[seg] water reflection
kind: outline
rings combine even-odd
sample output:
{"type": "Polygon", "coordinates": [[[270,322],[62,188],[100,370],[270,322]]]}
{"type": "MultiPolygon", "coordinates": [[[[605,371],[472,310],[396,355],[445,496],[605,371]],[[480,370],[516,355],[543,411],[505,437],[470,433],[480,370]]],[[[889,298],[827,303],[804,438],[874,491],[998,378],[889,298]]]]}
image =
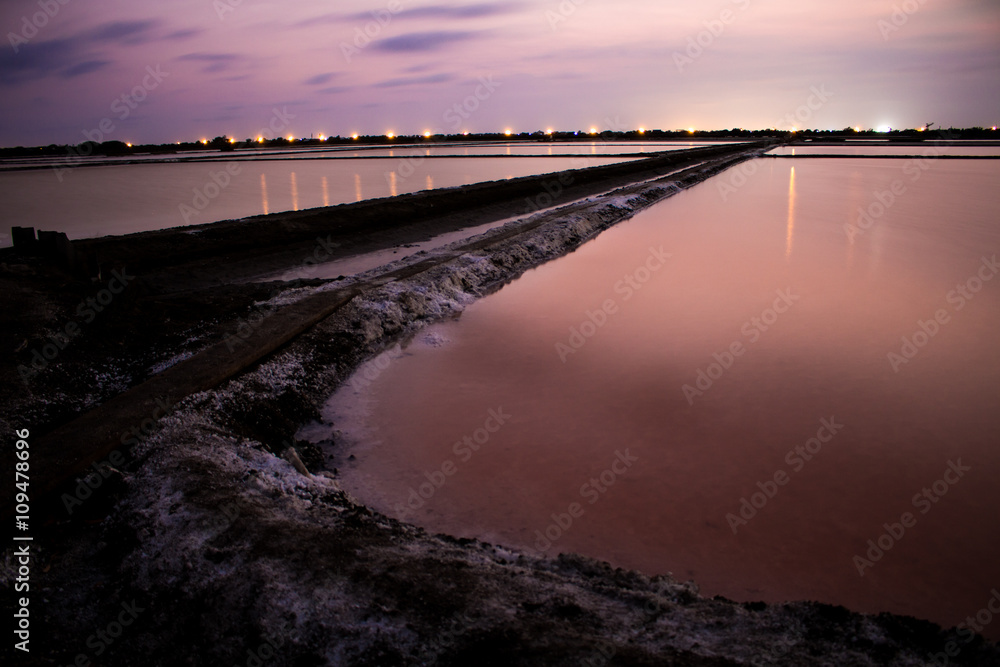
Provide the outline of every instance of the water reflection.
{"type": "Polygon", "coordinates": [[[434,183],[433,178],[429,173],[426,177],[425,184],[427,190],[433,190],[434,188],[434,183]]]}
{"type": "Polygon", "coordinates": [[[793,245],[795,222],[795,199],[796,195],[795,188],[795,167],[793,166],[790,170],[789,188],[788,197],[788,217],[786,237],[786,250],[785,254],[786,260],[790,259],[793,245]]]}
{"type": "Polygon", "coordinates": [[[1000,202],[988,193],[1000,177],[1000,163],[937,163],[934,173],[897,200],[850,248],[844,202],[860,195],[863,206],[902,176],[903,161],[813,160],[796,165],[794,175],[762,169],[724,203],[711,182],[685,191],[554,262],[542,266],[469,307],[458,321],[436,325],[389,365],[355,402],[348,389],[329,416],[348,438],[354,425],[368,431],[338,462],[347,490],[392,516],[445,460],[455,463],[459,472],[403,518],[432,530],[532,548],[553,517],[581,498],[580,486],[609,468],[620,449],[640,459],[556,539],[550,553],[574,551],[652,573],[669,571],[697,581],[704,593],[744,600],[814,599],[867,611],[895,611],[954,625],[982,606],[1000,577],[1000,458],[995,388],[1000,381],[1000,277],[985,284],[958,312],[945,297],[967,283],[1000,248],[1000,202]],[[852,560],[909,509],[918,525],[861,577],[852,560]],[[924,515],[910,501],[959,458],[974,469],[924,515]],[[513,417],[476,452],[455,451],[453,445],[482,427],[488,410],[501,408],[513,417]],[[742,510],[751,518],[735,532],[728,517],[780,470],[791,478],[764,505],[742,510]],[[887,360],[921,325],[938,332],[896,373],[887,360]],[[829,418],[846,427],[807,459],[796,454],[829,418]],[[796,262],[786,261],[772,229],[790,212],[796,262]],[[656,272],[648,272],[651,249],[673,254],[656,272]],[[952,317],[947,325],[928,324],[940,308],[952,317]],[[866,271],[852,271],[843,258],[849,251],[866,271]],[[685,384],[703,392],[688,401],[685,384]],[[726,356],[737,341],[744,354],[726,356]],[[798,300],[776,301],[783,290],[798,300]]]}
{"type": "Polygon", "coordinates": [[[298,194],[296,174],[293,170],[290,176],[291,193],[292,203],[292,211],[299,211],[298,200],[298,194]]]}
{"type": "Polygon", "coordinates": [[[846,208],[844,215],[845,222],[844,228],[848,241],[846,246],[847,252],[847,265],[849,269],[853,268],[855,255],[854,249],[861,231],[858,225],[860,219],[857,215],[861,212],[864,199],[864,191],[863,176],[860,171],[855,170],[849,175],[847,190],[847,194],[845,198],[846,208]]]}
{"type": "Polygon", "coordinates": [[[394,171],[390,173],[390,195],[394,197],[398,195],[397,182],[397,173],[394,171]]]}
{"type": "Polygon", "coordinates": [[[322,176],[323,207],[327,207],[330,205],[327,176],[322,176]]]}
{"type": "MultiPolygon", "coordinates": [[[[60,183],[45,169],[0,173],[0,196],[7,225],[25,225],[65,231],[71,239],[138,232],[177,226],[177,198],[205,185],[205,166],[200,163],[156,163],[152,164],[104,166],[77,170],[72,178],[60,183]],[[68,209],[74,210],[74,216],[65,216],[68,209]]],[[[398,179],[391,194],[389,179],[385,177],[386,162],[377,160],[320,159],[278,160],[243,164],[249,175],[233,179],[191,222],[202,223],[278,212],[328,203],[334,205],[370,198],[403,194],[422,189],[429,174],[436,189],[515,176],[549,173],[575,167],[573,158],[557,157],[514,158],[484,157],[426,159],[409,179],[398,179]],[[292,171],[296,174],[298,202],[293,202],[290,185],[292,171]],[[322,191],[322,178],[326,178],[326,192],[322,191]]],[[[597,158],[604,165],[623,161],[619,158],[597,158]]],[[[0,238],[0,246],[10,245],[10,238],[0,238]]]]}

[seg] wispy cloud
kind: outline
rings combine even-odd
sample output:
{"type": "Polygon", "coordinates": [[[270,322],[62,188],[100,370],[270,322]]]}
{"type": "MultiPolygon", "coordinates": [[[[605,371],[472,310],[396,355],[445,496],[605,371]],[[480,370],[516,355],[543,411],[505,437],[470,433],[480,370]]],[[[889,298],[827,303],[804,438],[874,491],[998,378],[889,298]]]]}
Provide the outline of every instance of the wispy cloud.
{"type": "Polygon", "coordinates": [[[221,54],[199,52],[186,54],[178,57],[177,60],[181,61],[198,62],[206,64],[201,71],[207,73],[214,73],[226,71],[234,65],[244,59],[244,55],[233,53],[219,53],[221,54]]]}
{"type": "Polygon", "coordinates": [[[371,48],[375,50],[393,53],[420,52],[435,51],[453,43],[465,41],[472,39],[482,33],[469,31],[428,31],[426,32],[416,32],[389,38],[381,39],[374,43],[371,48]]]}
{"type": "Polygon", "coordinates": [[[334,71],[327,73],[316,75],[306,79],[304,83],[308,85],[324,85],[340,75],[334,71]]]}
{"type": "Polygon", "coordinates": [[[68,38],[34,42],[25,46],[16,54],[10,49],[0,49],[0,82],[10,85],[46,77],[56,74],[65,68],[66,64],[78,60],[79,49],[76,40],[68,38]]]}
{"type": "MultiPolygon", "coordinates": [[[[394,15],[394,19],[426,19],[449,20],[468,20],[494,17],[518,12],[527,7],[526,3],[520,2],[489,2],[462,6],[444,5],[433,5],[404,10],[394,15]]],[[[321,24],[346,24],[371,21],[375,19],[378,12],[365,11],[350,13],[332,13],[319,16],[296,23],[296,27],[310,26],[321,24]]]]}
{"type": "Polygon", "coordinates": [[[464,6],[434,5],[407,10],[399,14],[401,18],[472,19],[490,17],[518,12],[524,7],[524,3],[518,2],[493,2],[464,6]]]}
{"type": "Polygon", "coordinates": [[[100,70],[111,64],[111,62],[106,60],[91,60],[76,64],[62,71],[61,74],[64,78],[72,78],[100,70]]]}
{"type": "Polygon", "coordinates": [[[164,35],[164,39],[169,40],[174,40],[179,41],[195,37],[204,32],[202,29],[180,29],[164,35]]]}
{"type": "Polygon", "coordinates": [[[372,86],[376,88],[388,88],[412,85],[442,83],[454,80],[455,76],[451,74],[438,74],[422,77],[400,78],[395,78],[379,82],[372,86]]]}
{"type": "Polygon", "coordinates": [[[80,36],[80,38],[91,42],[104,43],[111,42],[129,44],[140,44],[146,42],[150,31],[162,25],[162,21],[154,20],[145,21],[117,21],[104,24],[80,36]]]}
{"type": "Polygon", "coordinates": [[[178,30],[162,36],[156,34],[168,24],[160,19],[139,21],[110,21],[65,37],[45,40],[38,39],[22,46],[16,53],[8,49],[0,51],[0,82],[10,85],[56,76],[67,78],[73,78],[102,70],[118,61],[108,52],[117,46],[139,46],[163,39],[178,40],[199,34],[201,30],[178,30]]]}

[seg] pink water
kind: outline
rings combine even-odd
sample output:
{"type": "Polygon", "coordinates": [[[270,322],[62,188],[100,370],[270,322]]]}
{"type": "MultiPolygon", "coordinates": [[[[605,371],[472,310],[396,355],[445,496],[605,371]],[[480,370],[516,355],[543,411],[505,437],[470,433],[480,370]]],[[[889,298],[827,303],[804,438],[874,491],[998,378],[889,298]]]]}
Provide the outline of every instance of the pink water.
{"type": "Polygon", "coordinates": [[[72,239],[124,234],[338,204],[415,192],[614,163],[624,159],[602,155],[582,157],[440,158],[425,160],[418,155],[399,150],[400,160],[351,160],[286,159],[263,161],[197,162],[88,167],[65,170],[59,177],[54,169],[0,172],[0,200],[4,202],[0,226],[0,247],[10,245],[9,226],[30,226],[44,230],[65,232],[72,239]]]}
{"type": "MultiPolygon", "coordinates": [[[[985,608],[1000,580],[1000,403],[1000,268],[987,261],[1000,252],[999,164],[979,161],[936,163],[913,180],[900,161],[756,161],[759,169],[733,193],[710,180],[622,223],[570,255],[540,267],[467,309],[460,320],[436,325],[368,375],[375,381],[350,385],[331,399],[326,414],[350,446],[335,450],[347,488],[374,507],[432,530],[535,550],[580,552],[620,566],[696,580],[703,593],[747,601],[819,600],[869,612],[892,611],[954,625],[985,608]],[[857,226],[860,207],[878,213],[876,192],[886,202],[894,182],[899,193],[884,212],[857,226]],[[904,349],[921,328],[935,332],[904,349]],[[740,513],[743,498],[760,506],[740,513]]],[[[1000,620],[983,629],[1000,638],[1000,620]]]]}
{"type": "Polygon", "coordinates": [[[863,145],[797,144],[793,146],[781,146],[768,152],[774,155],[877,155],[896,155],[933,157],[946,155],[951,156],[1000,156],[1000,145],[976,146],[967,146],[960,143],[914,145],[886,143],[881,145],[863,145]]]}

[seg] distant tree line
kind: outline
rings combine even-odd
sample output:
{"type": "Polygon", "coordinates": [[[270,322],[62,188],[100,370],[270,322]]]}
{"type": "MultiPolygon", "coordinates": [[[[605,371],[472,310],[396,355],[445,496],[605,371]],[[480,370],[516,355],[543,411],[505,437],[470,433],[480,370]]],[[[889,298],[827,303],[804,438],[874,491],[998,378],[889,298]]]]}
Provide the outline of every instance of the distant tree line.
{"type": "Polygon", "coordinates": [[[593,133],[583,130],[546,133],[539,131],[509,135],[500,132],[462,135],[400,135],[389,137],[382,135],[370,135],[354,137],[296,138],[291,139],[283,137],[260,140],[249,138],[241,141],[227,136],[219,136],[209,141],[132,145],[119,141],[89,142],[73,145],[23,146],[0,148],[0,158],[54,156],[65,156],[69,152],[81,155],[125,156],[133,154],[169,154],[208,150],[229,151],[254,148],[278,148],[332,145],[390,145],[404,143],[455,141],[471,142],[484,141],[527,141],[552,142],[592,141],[596,138],[606,141],[650,141],[670,139],[721,139],[774,137],[781,138],[818,138],[825,141],[848,140],[852,138],[885,138],[891,141],[919,141],[939,139],[945,132],[950,139],[977,140],[1000,140],[999,131],[984,127],[936,129],[929,131],[910,129],[881,132],[871,129],[858,131],[849,127],[841,130],[806,129],[795,132],[771,129],[751,130],[740,128],[716,130],[659,130],[593,133]]]}

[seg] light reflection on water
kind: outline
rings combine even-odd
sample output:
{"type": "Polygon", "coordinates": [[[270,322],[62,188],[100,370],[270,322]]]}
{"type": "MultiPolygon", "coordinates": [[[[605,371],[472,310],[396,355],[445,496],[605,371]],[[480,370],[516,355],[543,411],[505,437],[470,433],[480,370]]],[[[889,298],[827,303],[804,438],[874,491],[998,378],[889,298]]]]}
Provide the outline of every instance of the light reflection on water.
{"type": "Polygon", "coordinates": [[[1000,144],[980,146],[968,146],[959,141],[947,144],[928,143],[923,145],[916,144],[854,145],[836,145],[822,144],[816,145],[802,144],[794,146],[782,146],[771,150],[768,154],[779,155],[815,155],[819,154],[836,155],[886,155],[925,156],[932,157],[938,155],[973,156],[1000,156],[1000,144]]]}
{"type": "MultiPolygon", "coordinates": [[[[144,231],[330,205],[420,191],[431,181],[437,188],[621,162],[616,157],[572,158],[568,157],[502,158],[437,158],[416,163],[405,156],[398,160],[281,160],[254,162],[151,164],[77,168],[66,173],[61,184],[49,170],[0,172],[0,200],[4,201],[3,224],[66,232],[71,239],[144,231]],[[226,185],[220,187],[213,174],[226,185]]],[[[10,239],[0,239],[9,246],[10,239]]]]}
{"type": "Polygon", "coordinates": [[[1000,508],[997,389],[1000,379],[1000,278],[978,284],[979,292],[955,296],[992,270],[982,261],[1000,251],[1000,204],[989,193],[1000,165],[984,162],[941,162],[912,182],[897,161],[811,161],[794,164],[766,159],[748,183],[724,201],[712,181],[686,191],[469,307],[459,321],[435,325],[368,382],[335,395],[326,413],[357,444],[349,449],[358,461],[337,460],[348,489],[385,513],[440,531],[536,549],[558,533],[550,552],[577,551],[623,566],[695,579],[705,592],[742,600],[816,599],[865,611],[895,611],[953,625],[984,607],[1000,577],[1000,508]],[[860,577],[856,562],[906,511],[917,523],[860,577]],[[901,178],[907,189],[870,226],[858,217],[901,178]],[[919,499],[958,461],[971,468],[934,503],[919,499]],[[903,355],[903,336],[925,344],[895,372],[888,353],[903,355]],[[775,493],[741,525],[741,500],[775,493]],[[494,434],[485,431],[489,409],[512,415],[494,434]],[[941,310],[948,318],[926,342],[920,334],[941,310]],[[673,256],[654,272],[648,262],[660,248],[673,256]],[[618,454],[626,452],[639,460],[623,471],[618,454]],[[584,512],[563,529],[573,502],[584,512]],[[440,475],[446,461],[455,466],[454,475],[440,475]]]}
{"type": "Polygon", "coordinates": [[[790,259],[791,255],[794,235],[795,219],[795,166],[790,167],[788,202],[788,219],[786,249],[786,260],[790,259]]]}

